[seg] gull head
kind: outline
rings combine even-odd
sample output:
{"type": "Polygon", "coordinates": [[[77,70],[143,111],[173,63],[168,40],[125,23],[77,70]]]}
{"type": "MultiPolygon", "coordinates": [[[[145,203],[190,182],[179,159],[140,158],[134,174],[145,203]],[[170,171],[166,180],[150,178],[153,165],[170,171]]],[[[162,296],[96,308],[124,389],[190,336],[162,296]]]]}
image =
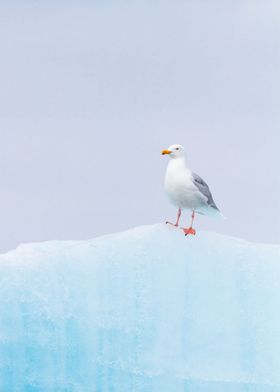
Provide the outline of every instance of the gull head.
{"type": "Polygon", "coordinates": [[[184,148],[183,146],[178,144],[173,144],[175,145],[171,145],[168,149],[162,150],[162,155],[169,155],[169,157],[173,159],[176,158],[184,157],[184,148]]]}

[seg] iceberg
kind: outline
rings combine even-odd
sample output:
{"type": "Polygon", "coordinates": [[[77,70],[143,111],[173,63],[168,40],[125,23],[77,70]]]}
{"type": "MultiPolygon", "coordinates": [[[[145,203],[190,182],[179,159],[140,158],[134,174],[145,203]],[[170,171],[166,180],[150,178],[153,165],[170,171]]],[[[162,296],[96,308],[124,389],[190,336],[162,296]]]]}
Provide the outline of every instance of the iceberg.
{"type": "Polygon", "coordinates": [[[0,256],[0,390],[6,392],[40,391],[45,392],[157,392],[206,391],[221,392],[258,391],[263,392],[280,391],[280,246],[254,243],[210,232],[200,232],[194,237],[185,237],[181,231],[162,224],[138,228],[85,241],[55,241],[21,245],[15,250],[0,256]]]}

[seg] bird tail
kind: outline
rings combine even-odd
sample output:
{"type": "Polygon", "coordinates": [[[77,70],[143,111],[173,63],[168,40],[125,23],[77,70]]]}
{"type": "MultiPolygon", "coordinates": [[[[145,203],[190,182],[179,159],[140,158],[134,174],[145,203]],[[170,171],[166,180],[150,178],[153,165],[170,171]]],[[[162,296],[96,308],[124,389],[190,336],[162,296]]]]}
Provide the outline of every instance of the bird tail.
{"type": "Polygon", "coordinates": [[[224,220],[228,218],[224,215],[224,213],[223,215],[219,209],[217,211],[217,216],[222,219],[224,220]]]}
{"type": "Polygon", "coordinates": [[[216,206],[211,206],[211,207],[206,210],[208,211],[205,211],[205,215],[208,215],[210,217],[222,219],[226,219],[226,218],[216,206]]]}

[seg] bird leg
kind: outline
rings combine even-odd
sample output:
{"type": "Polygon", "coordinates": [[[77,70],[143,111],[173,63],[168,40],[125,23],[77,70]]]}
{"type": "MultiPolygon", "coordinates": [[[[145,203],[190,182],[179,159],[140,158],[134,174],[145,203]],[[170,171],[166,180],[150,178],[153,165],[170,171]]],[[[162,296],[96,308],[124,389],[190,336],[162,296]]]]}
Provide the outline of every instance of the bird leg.
{"type": "Polygon", "coordinates": [[[180,218],[181,216],[181,212],[182,212],[180,208],[178,210],[176,223],[174,224],[170,222],[167,221],[166,224],[170,224],[176,227],[178,227],[180,218]]]}
{"type": "Polygon", "coordinates": [[[192,214],[191,225],[189,228],[182,228],[182,229],[185,234],[186,237],[189,234],[195,235],[196,234],[196,230],[192,228],[194,227],[192,227],[194,220],[195,216],[195,212],[193,210],[192,214]]]}

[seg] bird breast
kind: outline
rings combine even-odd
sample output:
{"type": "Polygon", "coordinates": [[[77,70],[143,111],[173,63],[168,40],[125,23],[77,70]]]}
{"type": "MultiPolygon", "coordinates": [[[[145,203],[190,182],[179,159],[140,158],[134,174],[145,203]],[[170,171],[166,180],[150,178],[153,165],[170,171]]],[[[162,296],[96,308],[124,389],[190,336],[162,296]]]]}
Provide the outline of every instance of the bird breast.
{"type": "Polygon", "coordinates": [[[172,204],[179,208],[196,209],[201,202],[198,190],[193,183],[192,174],[191,170],[187,169],[183,160],[178,159],[174,159],[169,162],[166,173],[165,182],[165,188],[167,195],[169,199],[172,204]]]}

